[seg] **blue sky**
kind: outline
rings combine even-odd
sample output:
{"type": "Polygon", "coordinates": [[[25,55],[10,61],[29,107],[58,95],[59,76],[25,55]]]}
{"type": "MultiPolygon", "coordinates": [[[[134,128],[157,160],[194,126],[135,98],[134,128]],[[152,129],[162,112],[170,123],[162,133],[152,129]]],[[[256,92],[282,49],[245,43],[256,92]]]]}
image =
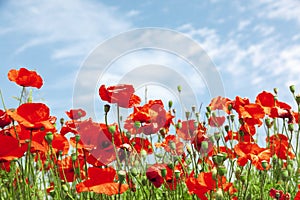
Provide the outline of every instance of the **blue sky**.
{"type": "MultiPolygon", "coordinates": [[[[294,83],[299,92],[300,84],[300,2],[296,0],[235,1],[213,0],[198,1],[194,0],[186,1],[173,0],[165,1],[118,1],[114,0],[106,1],[89,0],[41,1],[26,0],[22,1],[0,1],[0,87],[8,107],[17,107],[17,102],[11,97],[18,95],[21,89],[9,81],[6,76],[9,69],[23,67],[36,70],[43,78],[45,83],[41,90],[35,90],[34,96],[35,100],[45,102],[58,117],[65,117],[64,111],[72,108],[72,97],[77,75],[82,65],[96,47],[108,39],[125,32],[137,28],[152,27],[164,28],[180,32],[198,42],[205,51],[218,70],[223,82],[226,96],[233,99],[236,95],[253,99],[262,90],[272,91],[275,86],[279,89],[279,99],[286,101],[294,105],[288,86],[294,83]]],[[[184,62],[165,52],[157,51],[141,51],[124,55],[111,66],[104,77],[99,83],[117,83],[125,69],[150,64],[169,66],[180,69],[190,69],[184,62]]],[[[202,102],[206,105],[210,102],[203,80],[190,76],[188,72],[180,72],[189,85],[197,95],[197,106],[202,102]]],[[[177,98],[172,91],[154,84],[149,90],[149,98],[156,96],[165,100],[169,98],[177,98]]],[[[168,87],[176,88],[179,81],[167,76],[168,87]]],[[[82,96],[81,101],[83,105],[88,97],[82,96]]],[[[100,102],[95,102],[99,104],[97,112],[101,116],[100,102]]],[[[140,86],[138,93],[143,94],[144,90],[140,86]]],[[[97,86],[90,85],[96,91],[97,86]]],[[[90,83],[87,76],[86,84],[90,83]]]]}

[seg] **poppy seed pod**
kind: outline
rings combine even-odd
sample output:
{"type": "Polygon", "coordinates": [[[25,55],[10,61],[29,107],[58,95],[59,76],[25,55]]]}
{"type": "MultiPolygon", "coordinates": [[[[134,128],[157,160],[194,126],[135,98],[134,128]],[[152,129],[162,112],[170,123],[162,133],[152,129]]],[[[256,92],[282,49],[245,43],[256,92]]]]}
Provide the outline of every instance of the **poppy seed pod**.
{"type": "Polygon", "coordinates": [[[77,157],[76,153],[72,153],[71,158],[74,163],[77,159],[77,157]]]}
{"type": "Polygon", "coordinates": [[[135,121],[134,123],[134,127],[138,129],[139,128],[141,127],[141,122],[139,121],[135,121]]]}
{"type": "Polygon", "coordinates": [[[130,171],[132,176],[135,177],[139,174],[138,170],[136,169],[138,168],[132,167],[130,171]]]}
{"type": "Polygon", "coordinates": [[[215,194],[215,199],[218,200],[223,200],[224,199],[223,192],[221,188],[218,188],[218,189],[215,194]]]}
{"type": "Polygon", "coordinates": [[[109,104],[105,104],[104,107],[104,112],[107,113],[110,111],[110,105],[109,104]]]}
{"type": "Polygon", "coordinates": [[[261,163],[263,168],[266,169],[268,166],[268,162],[265,160],[264,159],[261,163]]]}
{"type": "Polygon", "coordinates": [[[278,88],[274,88],[273,90],[276,95],[278,94],[278,88]]]}

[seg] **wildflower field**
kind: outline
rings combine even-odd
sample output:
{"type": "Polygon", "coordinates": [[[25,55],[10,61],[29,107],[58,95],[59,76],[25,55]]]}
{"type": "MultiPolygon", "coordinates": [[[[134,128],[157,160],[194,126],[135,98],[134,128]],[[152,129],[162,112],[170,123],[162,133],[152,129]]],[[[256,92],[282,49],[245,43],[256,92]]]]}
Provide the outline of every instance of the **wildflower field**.
{"type": "MultiPolygon", "coordinates": [[[[20,86],[20,94],[15,108],[7,108],[1,92],[2,108],[0,112],[0,199],[104,199],[147,199],[222,200],[250,199],[257,200],[287,200],[291,199],[300,200],[300,150],[299,141],[300,129],[299,122],[300,99],[294,85],[289,88],[295,101],[289,104],[281,101],[277,90],[260,92],[254,100],[237,96],[234,100],[219,96],[211,99],[210,105],[206,105],[205,116],[200,115],[195,107],[185,110],[185,118],[179,118],[171,100],[163,103],[160,99],[152,99],[142,105],[140,97],[135,94],[135,90],[130,83],[111,86],[101,85],[99,89],[99,98],[106,103],[103,109],[104,120],[99,122],[90,118],[82,108],[71,108],[66,113],[66,120],[51,115],[51,108],[40,102],[33,102],[32,93],[25,92],[40,89],[43,85],[43,79],[38,73],[24,68],[7,71],[9,80],[20,86]],[[108,120],[113,106],[117,109],[117,115],[115,121],[108,120]],[[129,116],[119,116],[120,109],[128,109],[129,116]]],[[[178,86],[179,96],[182,89],[178,86]]]]}

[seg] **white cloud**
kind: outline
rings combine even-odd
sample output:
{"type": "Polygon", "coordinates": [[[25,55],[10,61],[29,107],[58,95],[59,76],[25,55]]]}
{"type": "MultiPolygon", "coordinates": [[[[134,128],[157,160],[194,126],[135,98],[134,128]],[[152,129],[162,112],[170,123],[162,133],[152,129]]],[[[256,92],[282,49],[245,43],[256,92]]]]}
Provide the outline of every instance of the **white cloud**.
{"type": "Polygon", "coordinates": [[[273,19],[277,19],[292,20],[296,20],[299,24],[300,22],[300,14],[299,16],[300,10],[300,2],[296,0],[279,0],[275,1],[269,0],[265,0],[267,1],[256,1],[259,5],[263,7],[263,10],[261,10],[260,15],[266,17],[273,19]]]}
{"type": "Polygon", "coordinates": [[[126,16],[131,17],[135,17],[139,15],[140,15],[140,11],[138,10],[130,10],[126,15],[126,16]]]}
{"type": "Polygon", "coordinates": [[[21,2],[11,2],[8,6],[12,10],[4,10],[2,15],[8,27],[5,33],[8,34],[12,32],[18,33],[22,36],[27,36],[28,40],[23,41],[23,43],[16,51],[17,54],[27,50],[29,48],[49,44],[57,44],[52,55],[52,59],[59,59],[81,55],[85,55],[100,42],[113,35],[129,29],[132,25],[127,21],[126,21],[116,14],[116,8],[106,6],[99,2],[75,0],[57,1],[36,1],[26,0],[21,2]],[[13,12],[15,14],[11,15],[7,14],[7,12],[13,12]]]}

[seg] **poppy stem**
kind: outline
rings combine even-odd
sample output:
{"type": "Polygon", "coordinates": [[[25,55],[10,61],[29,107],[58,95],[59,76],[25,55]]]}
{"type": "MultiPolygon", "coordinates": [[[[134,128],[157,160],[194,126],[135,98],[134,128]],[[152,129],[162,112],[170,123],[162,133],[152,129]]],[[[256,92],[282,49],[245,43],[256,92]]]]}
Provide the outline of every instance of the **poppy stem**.
{"type": "Polygon", "coordinates": [[[4,110],[6,110],[6,108],[3,96],[0,88],[0,95],[2,103],[4,110]]]}
{"type": "Polygon", "coordinates": [[[23,96],[25,91],[25,87],[23,85],[22,89],[21,94],[19,101],[19,105],[21,105],[23,96]]]}

